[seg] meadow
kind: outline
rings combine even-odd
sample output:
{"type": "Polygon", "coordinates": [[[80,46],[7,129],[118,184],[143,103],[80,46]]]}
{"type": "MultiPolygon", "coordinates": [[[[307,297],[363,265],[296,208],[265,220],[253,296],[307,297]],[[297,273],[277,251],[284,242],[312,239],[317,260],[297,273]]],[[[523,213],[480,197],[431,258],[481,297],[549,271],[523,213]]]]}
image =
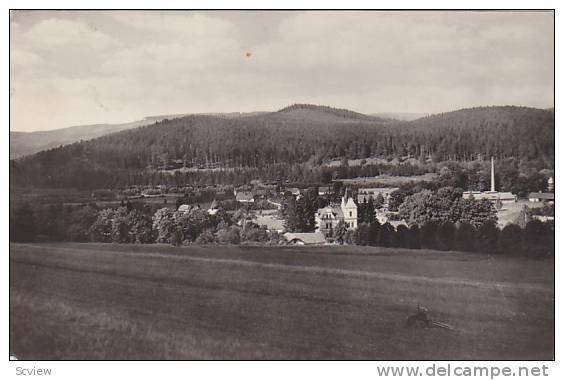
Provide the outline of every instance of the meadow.
{"type": "Polygon", "coordinates": [[[43,243],[39,244],[10,244],[10,352],[21,359],[400,359],[408,360],[437,359],[515,359],[548,360],[554,358],[554,265],[552,260],[535,260],[523,257],[356,246],[287,247],[237,246],[191,246],[178,248],[161,245],[122,245],[91,243],[43,243]],[[432,319],[449,324],[454,330],[406,327],[406,318],[417,310],[418,305],[427,308],[432,319]]]}

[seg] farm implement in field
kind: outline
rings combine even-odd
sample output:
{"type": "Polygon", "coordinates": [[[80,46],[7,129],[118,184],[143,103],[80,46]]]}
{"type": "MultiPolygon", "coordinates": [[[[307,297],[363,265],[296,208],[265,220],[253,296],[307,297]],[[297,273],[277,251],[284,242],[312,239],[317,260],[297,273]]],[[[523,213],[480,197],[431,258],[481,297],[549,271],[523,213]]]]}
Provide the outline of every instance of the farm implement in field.
{"type": "Polygon", "coordinates": [[[453,327],[445,323],[431,319],[428,314],[428,309],[421,307],[418,304],[417,311],[415,314],[409,316],[406,321],[406,326],[415,328],[419,327],[428,328],[440,328],[448,330],[454,330],[453,327]]]}

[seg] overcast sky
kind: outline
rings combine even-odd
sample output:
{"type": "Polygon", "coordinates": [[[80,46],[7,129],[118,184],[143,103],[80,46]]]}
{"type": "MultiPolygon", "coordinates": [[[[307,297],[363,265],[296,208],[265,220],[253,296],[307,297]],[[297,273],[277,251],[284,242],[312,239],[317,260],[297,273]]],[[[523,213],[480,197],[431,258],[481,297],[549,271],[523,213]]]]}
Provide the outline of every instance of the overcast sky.
{"type": "Polygon", "coordinates": [[[21,11],[11,14],[11,130],[20,131],[48,130],[83,124],[127,122],[153,115],[184,113],[276,110],[293,103],[311,103],[346,108],[365,113],[386,112],[413,112],[434,113],[481,105],[521,105],[546,108],[553,106],[554,22],[552,12],[172,12],[100,12],[21,11]]]}

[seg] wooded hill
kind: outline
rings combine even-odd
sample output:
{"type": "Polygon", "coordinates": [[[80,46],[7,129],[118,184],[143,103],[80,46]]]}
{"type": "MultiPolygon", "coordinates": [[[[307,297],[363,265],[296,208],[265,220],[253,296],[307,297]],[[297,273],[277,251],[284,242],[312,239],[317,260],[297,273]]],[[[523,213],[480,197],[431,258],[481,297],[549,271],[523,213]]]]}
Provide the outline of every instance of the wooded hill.
{"type": "Polygon", "coordinates": [[[283,164],[294,165],[307,162],[314,166],[333,158],[400,157],[409,155],[423,160],[431,157],[434,161],[451,160],[472,160],[479,156],[503,158],[513,157],[520,160],[537,161],[545,168],[554,168],[554,111],[510,106],[473,108],[430,116],[407,122],[401,122],[365,115],[351,111],[311,105],[294,105],[276,112],[246,115],[229,118],[211,115],[191,115],[170,120],[166,119],[151,125],[119,132],[93,139],[41,152],[34,155],[11,161],[11,182],[17,186],[73,187],[87,184],[91,187],[127,185],[134,173],[145,173],[165,167],[172,161],[187,167],[264,169],[283,164]]]}

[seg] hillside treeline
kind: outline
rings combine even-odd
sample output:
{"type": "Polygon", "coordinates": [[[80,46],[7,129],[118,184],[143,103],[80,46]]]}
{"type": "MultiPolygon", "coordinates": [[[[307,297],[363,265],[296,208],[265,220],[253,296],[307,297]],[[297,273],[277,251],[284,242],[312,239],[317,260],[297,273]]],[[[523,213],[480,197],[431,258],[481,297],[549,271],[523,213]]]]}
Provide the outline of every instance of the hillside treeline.
{"type": "Polygon", "coordinates": [[[150,176],[154,182],[168,181],[160,169],[169,167],[173,163],[182,167],[214,168],[223,174],[184,173],[183,180],[197,180],[202,176],[233,176],[233,168],[243,172],[256,171],[256,174],[282,177],[288,175],[306,162],[313,168],[335,157],[354,159],[373,157],[412,157],[425,161],[429,158],[436,162],[449,160],[464,161],[490,156],[536,162],[540,167],[554,168],[554,115],[552,111],[520,107],[486,107],[462,110],[428,117],[404,123],[386,121],[340,110],[329,112],[323,107],[301,105],[290,107],[278,112],[235,118],[226,118],[204,115],[192,115],[65,146],[12,161],[10,169],[12,183],[19,186],[62,187],[105,187],[131,184],[150,176]]]}

